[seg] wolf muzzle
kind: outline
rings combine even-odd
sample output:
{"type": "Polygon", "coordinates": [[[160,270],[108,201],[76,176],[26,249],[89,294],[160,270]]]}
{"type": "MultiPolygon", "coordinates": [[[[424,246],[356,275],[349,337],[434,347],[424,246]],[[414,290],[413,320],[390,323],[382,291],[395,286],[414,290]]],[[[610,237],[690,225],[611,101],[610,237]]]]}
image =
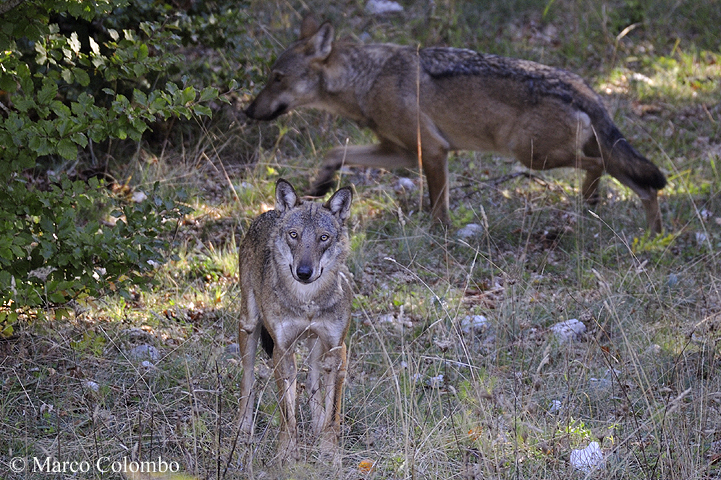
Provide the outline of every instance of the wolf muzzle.
{"type": "Polygon", "coordinates": [[[258,112],[258,110],[254,101],[249,107],[244,110],[244,114],[249,118],[260,121],[271,121],[275,119],[288,111],[288,104],[283,104],[279,105],[274,111],[268,114],[263,114],[258,112]]]}
{"type": "Polygon", "coordinates": [[[303,283],[310,283],[313,276],[313,268],[309,265],[304,265],[302,264],[297,267],[295,274],[296,278],[303,283]]]}

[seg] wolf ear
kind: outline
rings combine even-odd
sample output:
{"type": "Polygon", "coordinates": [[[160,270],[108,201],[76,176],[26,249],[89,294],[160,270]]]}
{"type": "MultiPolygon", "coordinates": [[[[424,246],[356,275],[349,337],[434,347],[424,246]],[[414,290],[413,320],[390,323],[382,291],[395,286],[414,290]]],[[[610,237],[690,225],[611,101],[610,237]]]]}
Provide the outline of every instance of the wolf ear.
{"type": "Polygon", "coordinates": [[[292,185],[284,179],[277,179],[275,195],[276,199],[275,209],[280,213],[282,213],[292,208],[298,204],[298,197],[292,185]]]}
{"type": "Polygon", "coordinates": [[[331,198],[323,205],[332,212],[331,213],[339,218],[341,222],[345,222],[350,215],[350,209],[353,193],[351,187],[344,187],[335,192],[331,198]]]}
{"type": "Polygon", "coordinates": [[[334,38],[334,27],[328,22],[324,22],[308,40],[308,55],[312,57],[312,59],[322,61],[326,59],[330,54],[332,50],[334,38]]]}

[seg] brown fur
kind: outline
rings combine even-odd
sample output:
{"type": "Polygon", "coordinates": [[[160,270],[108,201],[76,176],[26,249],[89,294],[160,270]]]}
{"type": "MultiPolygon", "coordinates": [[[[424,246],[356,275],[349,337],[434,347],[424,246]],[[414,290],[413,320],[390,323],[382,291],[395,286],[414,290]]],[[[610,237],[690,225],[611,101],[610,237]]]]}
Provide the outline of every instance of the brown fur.
{"type": "Polygon", "coordinates": [[[665,186],[667,180],[661,171],[632,147],[615,126],[598,95],[578,76],[567,71],[528,61],[451,48],[423,48],[385,44],[360,45],[346,42],[334,42],[334,28],[328,23],[318,25],[310,16],[303,21],[300,38],[282,53],[273,67],[268,83],[245,112],[251,118],[267,121],[298,107],[314,107],[347,117],[373,130],[381,141],[377,145],[336,148],[329,152],[314,185],[314,194],[322,194],[332,186],[335,172],[342,164],[389,168],[413,167],[418,164],[417,148],[420,140],[422,167],[428,182],[432,215],[444,224],[449,224],[447,153],[456,150],[492,151],[514,156],[529,169],[572,167],[587,170],[581,192],[590,203],[596,203],[599,179],[605,171],[634,191],[644,204],[649,228],[655,233],[663,230],[656,192],[665,186]]]}

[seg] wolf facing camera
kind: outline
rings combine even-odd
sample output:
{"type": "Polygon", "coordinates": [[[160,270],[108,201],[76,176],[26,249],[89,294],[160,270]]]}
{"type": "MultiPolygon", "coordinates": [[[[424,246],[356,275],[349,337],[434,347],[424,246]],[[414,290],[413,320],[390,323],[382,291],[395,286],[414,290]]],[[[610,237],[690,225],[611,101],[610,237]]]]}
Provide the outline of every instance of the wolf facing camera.
{"type": "Polygon", "coordinates": [[[254,362],[259,341],[271,357],[279,396],[280,426],[278,457],[282,464],[299,460],[296,414],[296,377],[295,346],[300,339],[308,338],[309,372],[306,386],[309,393],[313,435],[320,437],[320,453],[331,454],[337,461],[340,432],[341,399],[347,364],[345,339],[350,323],[352,298],[351,277],[345,262],[350,249],[346,224],[350,211],[352,191],[349,187],[341,188],[325,203],[301,201],[290,183],[280,178],[276,183],[275,209],[262,214],[252,222],[239,248],[239,266],[242,300],[239,330],[239,344],[243,370],[241,382],[241,433],[252,436],[254,405],[254,362]]]}

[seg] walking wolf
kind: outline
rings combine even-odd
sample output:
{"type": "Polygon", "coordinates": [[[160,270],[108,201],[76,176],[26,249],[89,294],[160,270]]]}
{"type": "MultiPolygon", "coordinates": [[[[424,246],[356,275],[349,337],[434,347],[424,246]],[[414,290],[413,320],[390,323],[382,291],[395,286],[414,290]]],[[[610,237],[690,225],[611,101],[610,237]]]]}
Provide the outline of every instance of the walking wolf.
{"type": "Polygon", "coordinates": [[[417,166],[419,153],[427,180],[433,217],[445,224],[449,222],[449,203],[447,153],[456,150],[494,151],[514,156],[527,167],[533,169],[575,167],[587,171],[581,193],[592,205],[598,201],[597,187],[602,174],[606,172],[634,191],[643,202],[649,227],[654,233],[663,230],[656,193],[666,185],[666,177],[657,167],[634,149],[614,124],[601,99],[580,77],[567,71],[528,61],[478,53],[470,50],[451,48],[420,48],[387,44],[358,44],[334,40],[334,29],[330,23],[319,24],[309,16],[302,24],[300,38],[289,46],[276,61],[267,84],[246,110],[247,117],[259,120],[270,120],[298,107],[314,107],[347,117],[372,129],[380,140],[380,144],[333,149],[329,152],[314,184],[313,195],[322,195],[332,186],[335,172],[341,165],[376,166],[388,169],[417,166]]]}

